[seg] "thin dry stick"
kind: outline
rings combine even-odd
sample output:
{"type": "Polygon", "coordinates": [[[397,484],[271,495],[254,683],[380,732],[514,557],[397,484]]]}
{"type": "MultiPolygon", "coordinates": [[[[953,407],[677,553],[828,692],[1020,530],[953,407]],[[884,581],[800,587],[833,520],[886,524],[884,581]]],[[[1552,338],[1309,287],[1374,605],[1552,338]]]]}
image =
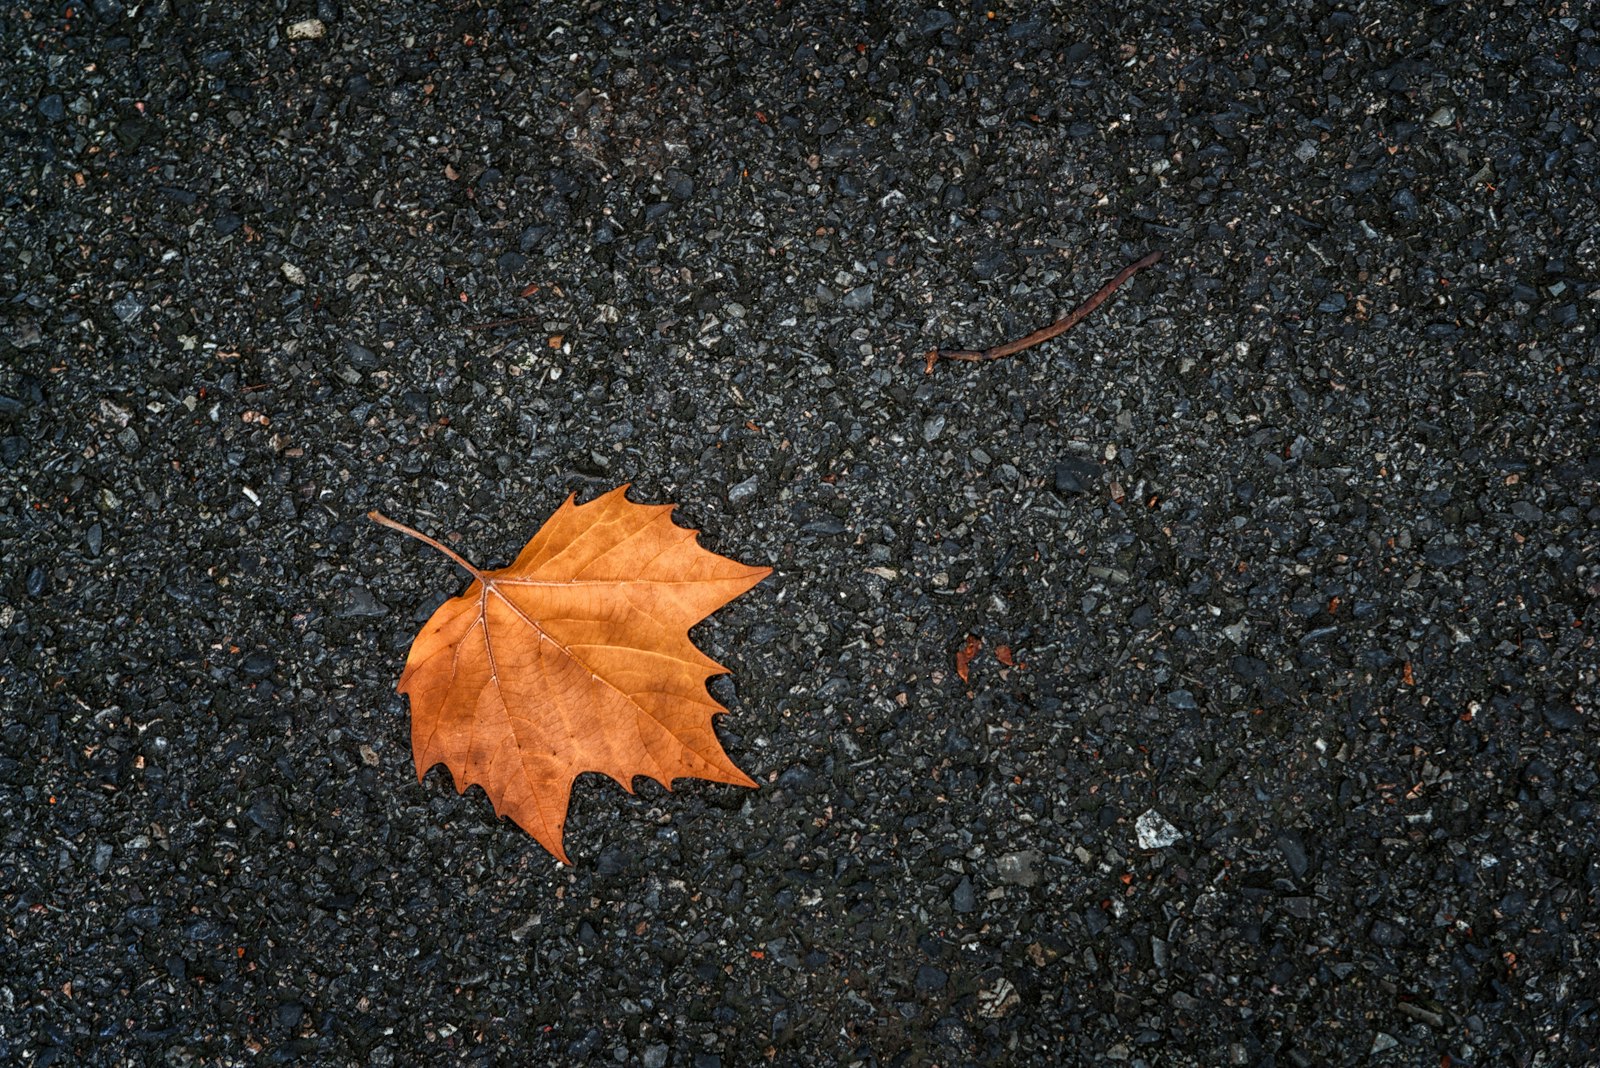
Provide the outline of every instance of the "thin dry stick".
{"type": "Polygon", "coordinates": [[[1078,324],[1108,298],[1135,273],[1160,261],[1164,253],[1157,251],[1149,254],[1124,268],[1113,279],[1067,316],[1022,338],[984,350],[950,350],[930,349],[926,355],[925,373],[931,373],[939,358],[969,362],[983,362],[1007,357],[1056,337],[1078,324]]]}

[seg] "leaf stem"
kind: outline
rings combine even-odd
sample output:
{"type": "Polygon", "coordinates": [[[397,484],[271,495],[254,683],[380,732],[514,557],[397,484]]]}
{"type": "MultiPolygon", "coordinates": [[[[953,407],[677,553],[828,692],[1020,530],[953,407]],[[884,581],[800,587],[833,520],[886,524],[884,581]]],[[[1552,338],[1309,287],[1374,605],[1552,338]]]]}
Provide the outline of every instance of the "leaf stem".
{"type": "Polygon", "coordinates": [[[459,554],[437,540],[389,517],[376,510],[372,510],[367,513],[369,520],[398,531],[430,546],[446,556],[469,573],[475,579],[482,581],[484,576],[480,571],[459,554]]]}

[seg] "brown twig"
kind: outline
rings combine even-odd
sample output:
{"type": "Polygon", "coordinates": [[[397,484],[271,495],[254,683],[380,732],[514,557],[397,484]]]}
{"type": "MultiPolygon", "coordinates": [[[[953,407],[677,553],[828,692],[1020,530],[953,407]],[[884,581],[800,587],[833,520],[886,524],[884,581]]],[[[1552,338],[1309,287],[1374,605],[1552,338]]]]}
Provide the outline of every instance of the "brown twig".
{"type": "Polygon", "coordinates": [[[467,324],[464,328],[470,331],[480,331],[515,325],[521,325],[543,320],[541,316],[521,316],[474,324],[467,324]]]}
{"type": "Polygon", "coordinates": [[[952,350],[930,349],[926,355],[925,373],[930,373],[940,358],[969,362],[982,362],[1004,358],[1059,336],[1083,320],[1138,271],[1158,263],[1164,254],[1156,250],[1124,268],[1110,281],[1071,313],[1051,324],[1014,341],[982,350],[952,350]]]}
{"type": "MultiPolygon", "coordinates": [[[[529,315],[467,325],[466,329],[472,331],[489,330],[507,326],[522,325],[539,321],[542,317],[529,315]]],[[[519,291],[519,298],[527,298],[536,294],[542,289],[548,289],[558,297],[564,295],[559,285],[547,282],[528,284],[519,291]]]]}

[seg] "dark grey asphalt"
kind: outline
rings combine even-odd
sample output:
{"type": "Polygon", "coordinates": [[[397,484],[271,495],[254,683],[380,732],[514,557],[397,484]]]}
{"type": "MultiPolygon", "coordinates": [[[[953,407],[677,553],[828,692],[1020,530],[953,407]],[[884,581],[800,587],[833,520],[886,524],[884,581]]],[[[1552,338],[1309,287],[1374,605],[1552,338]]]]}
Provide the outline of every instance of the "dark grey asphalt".
{"type": "Polygon", "coordinates": [[[0,9],[0,1063],[26,1065],[782,1064],[1589,1065],[1600,1061],[1598,812],[1600,158],[1594,124],[1600,41],[1581,4],[1061,5],[754,4],[725,12],[658,6],[608,17],[543,4],[73,0],[0,9]],[[710,548],[777,573],[695,632],[733,674],[715,682],[725,747],[763,788],[579,782],[563,867],[439,770],[416,782],[397,678],[415,628],[462,580],[444,560],[363,520],[372,507],[445,538],[480,565],[503,565],[570,491],[585,497],[629,480],[639,501],[673,501],[710,548]],[[1167,253],[1069,335],[1003,362],[922,369],[927,347],[995,345],[1051,321],[1150,250],[1167,253]],[[983,642],[963,683],[953,658],[971,637],[983,642]]]}

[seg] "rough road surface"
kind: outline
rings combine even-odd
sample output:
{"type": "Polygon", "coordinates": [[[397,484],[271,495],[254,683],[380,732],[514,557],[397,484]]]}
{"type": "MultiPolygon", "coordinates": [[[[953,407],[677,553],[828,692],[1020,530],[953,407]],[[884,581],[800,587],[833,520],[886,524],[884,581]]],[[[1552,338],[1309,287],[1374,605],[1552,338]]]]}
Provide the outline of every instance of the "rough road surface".
{"type": "Polygon", "coordinates": [[[1404,1065],[1587,1065],[1600,1059],[1597,714],[1600,237],[1595,112],[1600,43],[1581,3],[957,6],[757,3],[721,14],[663,5],[605,18],[552,4],[58,0],[0,9],[0,1063],[44,1065],[1404,1065]],[[502,566],[570,491],[585,497],[629,480],[636,500],[672,502],[712,549],[777,572],[694,633],[733,673],[715,682],[726,749],[762,788],[579,780],[563,866],[438,769],[417,783],[397,677],[417,625],[463,581],[439,556],[363,520],[373,507],[439,536],[482,566],[502,566]],[[1052,322],[1134,259],[1166,253],[1066,336],[999,362],[922,367],[930,346],[990,347],[1052,322]]]}

